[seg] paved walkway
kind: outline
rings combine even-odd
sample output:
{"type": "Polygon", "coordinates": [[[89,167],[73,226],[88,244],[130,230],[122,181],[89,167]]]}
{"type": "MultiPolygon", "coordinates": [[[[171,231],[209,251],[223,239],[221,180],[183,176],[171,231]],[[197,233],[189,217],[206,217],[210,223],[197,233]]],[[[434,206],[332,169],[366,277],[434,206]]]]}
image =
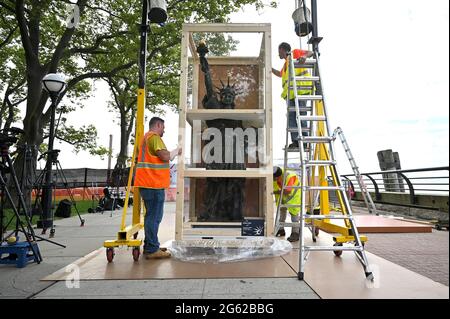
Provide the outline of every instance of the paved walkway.
{"type": "Polygon", "coordinates": [[[433,233],[421,234],[368,234],[369,240],[366,245],[366,249],[370,252],[381,257],[447,286],[449,286],[449,231],[439,231],[433,230],[433,233]]]}
{"type": "MultiPolygon", "coordinates": [[[[40,265],[31,264],[21,270],[9,265],[0,265],[0,298],[156,298],[196,298],[200,299],[217,298],[242,298],[283,299],[288,298],[303,299],[315,299],[319,298],[308,285],[295,279],[284,278],[254,279],[212,279],[190,280],[95,281],[81,282],[79,289],[68,289],[65,282],[41,282],[40,279],[66,266],[102,246],[104,240],[115,238],[120,223],[121,211],[114,211],[111,216],[109,212],[103,214],[86,215],[86,226],[80,229],[78,218],[73,218],[57,221],[55,241],[66,244],[67,248],[63,249],[45,242],[39,244],[44,260],[40,265]]],[[[369,251],[382,257],[448,286],[448,264],[449,256],[448,243],[449,237],[448,232],[434,232],[430,234],[370,234],[367,246],[369,251]]],[[[165,209],[166,214],[161,229],[173,228],[173,222],[175,215],[175,203],[167,203],[165,209]]],[[[163,233],[160,242],[170,240],[173,233],[163,233]]]]}
{"type": "MultiPolygon", "coordinates": [[[[96,298],[121,298],[182,299],[186,298],[205,299],[215,298],[226,299],[284,299],[288,298],[297,299],[315,299],[319,298],[307,284],[292,278],[246,279],[158,280],[132,281],[134,280],[82,281],[79,288],[71,289],[67,288],[66,282],[42,282],[41,279],[66,266],[102,246],[104,241],[115,238],[121,220],[121,211],[115,211],[111,216],[109,212],[102,214],[85,215],[86,226],[80,229],[78,220],[74,218],[57,221],[56,234],[54,240],[68,246],[64,249],[43,241],[39,244],[44,260],[40,265],[30,264],[21,270],[9,265],[0,265],[0,298],[34,298],[38,299],[71,298],[89,299],[96,298]]],[[[160,229],[173,228],[173,222],[175,218],[175,203],[167,203],[165,209],[165,216],[160,229]]],[[[164,242],[171,239],[171,235],[163,231],[160,241],[164,242]]]]}
{"type": "MultiPolygon", "coordinates": [[[[406,233],[380,234],[372,233],[367,235],[369,239],[365,246],[368,251],[376,255],[442,284],[449,286],[449,231],[443,231],[433,230],[433,233],[406,233]]],[[[360,207],[353,207],[355,213],[360,214],[367,214],[367,210],[360,207]]],[[[388,212],[379,210],[379,214],[387,216],[392,215],[388,212]]],[[[410,219],[410,216],[405,216],[410,219]]]]}

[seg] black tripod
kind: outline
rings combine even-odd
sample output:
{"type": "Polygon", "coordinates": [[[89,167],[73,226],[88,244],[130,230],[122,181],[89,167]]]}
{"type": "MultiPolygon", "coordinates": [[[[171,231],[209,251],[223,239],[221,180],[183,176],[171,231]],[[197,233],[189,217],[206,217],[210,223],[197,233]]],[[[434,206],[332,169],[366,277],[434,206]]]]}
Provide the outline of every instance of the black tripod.
{"type": "MultiPolygon", "coordinates": [[[[60,150],[53,150],[47,152],[41,155],[41,160],[43,156],[47,156],[47,163],[48,163],[45,168],[40,174],[36,180],[35,186],[36,194],[36,199],[34,204],[34,208],[39,207],[39,200],[42,206],[44,199],[44,190],[46,186],[46,177],[48,173],[49,165],[55,166],[55,168],[52,182],[51,182],[50,186],[53,190],[51,193],[55,194],[59,179],[69,195],[71,203],[74,207],[80,221],[80,227],[84,227],[85,221],[81,216],[76,204],[72,191],[69,187],[66,176],[64,174],[61,164],[58,159],[58,157],[60,150]]],[[[45,234],[47,229],[47,225],[50,225],[50,237],[54,237],[55,231],[53,220],[54,216],[53,210],[51,210],[51,222],[47,223],[40,223],[38,220],[38,228],[42,228],[42,233],[45,234]]],[[[53,205],[50,206],[55,206],[55,196],[53,196],[53,205]]]]}
{"type": "Polygon", "coordinates": [[[0,209],[0,245],[14,234],[17,236],[19,232],[23,233],[29,248],[34,256],[34,259],[38,264],[43,260],[35,239],[39,237],[35,235],[28,213],[23,214],[22,220],[19,211],[15,204],[7,184],[7,173],[11,178],[14,186],[18,194],[20,206],[21,204],[25,211],[27,207],[17,177],[9,152],[9,147],[18,140],[16,137],[4,134],[0,134],[0,188],[1,192],[0,209]],[[5,215],[4,210],[4,205],[7,200],[14,213],[16,220],[16,228],[9,236],[4,236],[7,227],[5,227],[4,222],[5,215]]]}
{"type": "MultiPolygon", "coordinates": [[[[20,188],[24,194],[31,194],[33,189],[33,182],[35,179],[35,169],[33,168],[34,158],[35,158],[33,154],[37,154],[37,147],[32,148],[26,141],[24,144],[16,145],[19,156],[22,156],[23,160],[20,183],[20,188]]],[[[28,202],[26,202],[27,206],[23,208],[19,199],[18,201],[18,210],[20,214],[22,208],[24,213],[29,217],[31,224],[33,221],[33,216],[38,214],[36,210],[29,209],[28,202]]],[[[18,228],[18,221],[16,221],[16,231],[18,228]]]]}

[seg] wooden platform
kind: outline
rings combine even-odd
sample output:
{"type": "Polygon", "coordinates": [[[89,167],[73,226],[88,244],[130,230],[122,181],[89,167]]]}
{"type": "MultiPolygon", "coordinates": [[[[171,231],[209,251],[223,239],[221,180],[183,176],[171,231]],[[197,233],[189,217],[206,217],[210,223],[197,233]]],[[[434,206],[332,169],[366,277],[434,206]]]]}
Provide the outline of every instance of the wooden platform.
{"type": "MultiPolygon", "coordinates": [[[[449,292],[448,287],[367,252],[367,254],[376,278],[374,283],[367,281],[361,266],[354,253],[346,252],[340,257],[335,257],[332,252],[312,252],[306,265],[305,278],[306,283],[323,299],[343,298],[356,299],[378,299],[382,298],[393,299],[434,298],[449,298],[449,292]]],[[[205,264],[181,262],[174,259],[160,260],[145,260],[141,258],[138,262],[133,262],[130,251],[124,249],[118,250],[113,263],[107,264],[104,249],[99,249],[74,263],[80,267],[80,280],[136,280],[159,279],[240,278],[290,278],[297,281],[298,257],[298,249],[294,249],[291,253],[281,257],[276,257],[244,262],[220,264],[205,264]]],[[[62,269],[43,279],[45,281],[63,281],[71,274],[62,269]]],[[[332,241],[332,236],[322,232],[318,239],[317,245],[329,245],[332,241]]],[[[310,236],[305,236],[307,244],[311,244],[310,236]]]]}
{"type": "MultiPolygon", "coordinates": [[[[439,299],[449,299],[449,291],[448,287],[377,256],[368,252],[366,252],[376,280],[372,283],[366,280],[360,263],[354,253],[344,252],[341,257],[335,257],[333,253],[327,251],[323,252],[311,252],[305,268],[305,280],[312,289],[323,299],[439,299]]],[[[298,249],[294,249],[290,254],[283,256],[283,259],[297,271],[298,267],[298,249]]],[[[319,236],[316,245],[327,245],[332,244],[332,236],[322,232],[319,236]]],[[[306,244],[313,245],[311,240],[307,237],[306,244]]]]}
{"type": "MultiPolygon", "coordinates": [[[[80,267],[80,272],[81,280],[124,280],[167,279],[230,278],[285,278],[290,277],[294,278],[297,276],[293,270],[281,257],[264,259],[246,262],[214,264],[192,263],[182,262],[174,259],[154,260],[145,260],[142,256],[138,262],[133,262],[131,252],[124,249],[116,251],[116,255],[113,263],[108,264],[106,260],[105,249],[102,248],[81,259],[74,263],[80,267]]],[[[45,281],[64,281],[68,274],[62,269],[43,279],[45,281]]]]}
{"type": "MultiPolygon", "coordinates": [[[[432,233],[433,225],[428,225],[417,223],[410,222],[381,216],[369,215],[356,215],[355,219],[357,227],[360,233],[432,233]]],[[[338,225],[344,225],[344,222],[341,220],[335,220],[331,223],[338,225]]]]}

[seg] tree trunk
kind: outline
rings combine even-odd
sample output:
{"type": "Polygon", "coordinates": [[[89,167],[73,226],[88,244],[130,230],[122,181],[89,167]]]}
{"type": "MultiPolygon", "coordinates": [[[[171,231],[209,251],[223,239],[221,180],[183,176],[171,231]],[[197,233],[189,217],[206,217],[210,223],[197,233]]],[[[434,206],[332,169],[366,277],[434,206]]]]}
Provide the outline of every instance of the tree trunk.
{"type": "Polygon", "coordinates": [[[121,118],[120,133],[121,131],[120,140],[120,151],[117,159],[116,166],[117,167],[122,167],[122,168],[126,167],[126,163],[128,158],[128,144],[130,135],[127,132],[128,122],[127,124],[126,118],[124,114],[121,114],[121,118]]]}
{"type": "MultiPolygon", "coordinates": [[[[42,109],[44,108],[40,106],[46,102],[41,100],[42,96],[42,87],[41,82],[44,74],[40,67],[36,65],[33,69],[29,68],[27,72],[28,89],[27,96],[27,104],[26,115],[23,121],[24,133],[21,137],[18,144],[19,145],[18,149],[19,153],[14,162],[14,170],[20,182],[23,174],[25,155],[25,145],[29,146],[31,154],[28,159],[24,179],[26,187],[24,187],[23,192],[24,198],[28,208],[30,207],[32,186],[35,184],[38,150],[43,141],[43,130],[41,120],[42,109]]],[[[18,193],[14,186],[10,188],[14,198],[18,199],[18,193]]],[[[10,180],[9,185],[12,185],[10,180]]]]}

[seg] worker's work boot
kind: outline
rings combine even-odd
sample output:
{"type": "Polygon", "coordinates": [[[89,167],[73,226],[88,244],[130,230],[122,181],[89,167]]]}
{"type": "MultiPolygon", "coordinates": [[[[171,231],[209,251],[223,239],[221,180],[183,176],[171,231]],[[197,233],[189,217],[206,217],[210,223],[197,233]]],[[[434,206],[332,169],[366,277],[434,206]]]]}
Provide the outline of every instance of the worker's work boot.
{"type": "Polygon", "coordinates": [[[171,257],[171,253],[166,249],[162,248],[164,249],[160,249],[154,253],[148,253],[144,252],[145,259],[160,259],[169,258],[171,257]]]}
{"type": "MultiPolygon", "coordinates": [[[[285,222],[287,214],[287,209],[284,207],[283,206],[280,210],[280,222],[285,222]]],[[[276,236],[277,237],[283,237],[287,234],[286,233],[284,228],[280,228],[277,233],[276,236]]]]}
{"type": "Polygon", "coordinates": [[[276,235],[276,237],[284,237],[286,234],[284,229],[282,228],[280,229],[279,229],[276,235]]]}
{"type": "Polygon", "coordinates": [[[289,145],[288,149],[295,149],[299,148],[299,142],[297,141],[295,141],[289,145]]]}
{"type": "Polygon", "coordinates": [[[295,242],[299,241],[299,233],[297,232],[292,232],[290,236],[286,239],[290,242],[295,242]]]}

